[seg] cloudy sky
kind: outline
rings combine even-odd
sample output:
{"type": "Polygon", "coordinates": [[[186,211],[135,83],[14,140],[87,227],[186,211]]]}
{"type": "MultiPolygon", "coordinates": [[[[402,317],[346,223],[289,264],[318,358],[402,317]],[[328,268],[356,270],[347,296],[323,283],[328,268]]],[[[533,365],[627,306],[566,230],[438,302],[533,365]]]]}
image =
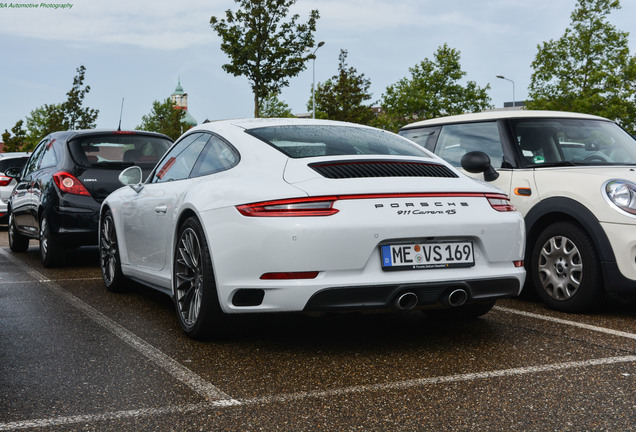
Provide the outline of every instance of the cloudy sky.
{"type": "MultiPolygon", "coordinates": [[[[142,116],[150,112],[154,100],[165,100],[174,90],[179,79],[189,98],[189,110],[198,121],[253,116],[253,99],[247,80],[224,73],[221,66],[229,60],[219,49],[220,41],[209,25],[210,16],[223,17],[226,10],[238,7],[233,0],[83,0],[55,1],[48,4],[70,4],[71,8],[10,8],[11,3],[29,3],[29,0],[0,0],[0,79],[3,100],[0,106],[0,132],[11,128],[18,120],[26,118],[34,108],[64,101],[78,66],[86,66],[86,83],[92,88],[84,104],[99,110],[98,127],[116,127],[124,97],[122,128],[132,129],[141,123],[142,116]]],[[[491,101],[497,108],[512,100],[512,83],[494,77],[501,73],[515,82],[515,100],[526,99],[531,72],[530,65],[536,55],[538,44],[561,36],[570,23],[570,17],[577,0],[298,0],[292,10],[306,20],[311,9],[320,10],[316,39],[326,43],[318,52],[315,67],[316,82],[322,82],[336,74],[340,49],[348,50],[348,64],[371,80],[373,99],[378,101],[388,86],[409,75],[409,68],[426,58],[432,58],[437,48],[445,43],[461,52],[461,64],[469,79],[483,87],[489,84],[491,101]]],[[[310,62],[307,69],[291,81],[281,97],[295,113],[304,113],[311,94],[312,68],[310,62]]],[[[623,8],[610,14],[610,21],[619,29],[630,33],[630,50],[636,53],[636,0],[621,0],[623,8]]]]}

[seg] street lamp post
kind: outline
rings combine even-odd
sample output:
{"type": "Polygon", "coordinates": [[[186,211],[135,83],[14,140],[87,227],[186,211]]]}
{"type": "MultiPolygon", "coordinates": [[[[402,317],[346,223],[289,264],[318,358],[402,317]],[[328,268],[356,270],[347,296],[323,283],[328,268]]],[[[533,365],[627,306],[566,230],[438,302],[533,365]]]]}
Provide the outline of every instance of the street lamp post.
{"type": "Polygon", "coordinates": [[[315,50],[313,51],[312,56],[312,68],[313,72],[312,89],[312,118],[316,119],[315,118],[315,67],[316,51],[326,43],[322,41],[320,42],[319,42],[315,50]]]}
{"type": "Polygon", "coordinates": [[[515,95],[515,84],[513,80],[507,78],[502,75],[496,75],[497,78],[501,79],[506,80],[512,83],[512,88],[513,104],[513,108],[517,107],[516,106],[515,95]]]}

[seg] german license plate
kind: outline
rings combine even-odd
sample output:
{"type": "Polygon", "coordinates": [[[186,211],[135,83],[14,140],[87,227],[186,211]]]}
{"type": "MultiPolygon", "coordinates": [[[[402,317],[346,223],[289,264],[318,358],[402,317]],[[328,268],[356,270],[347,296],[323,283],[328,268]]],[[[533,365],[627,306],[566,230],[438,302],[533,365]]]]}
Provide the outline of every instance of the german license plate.
{"type": "Polygon", "coordinates": [[[438,242],[434,243],[421,243],[399,244],[381,245],[382,266],[383,270],[404,270],[470,267],[475,265],[473,250],[473,246],[472,242],[438,242]]]}

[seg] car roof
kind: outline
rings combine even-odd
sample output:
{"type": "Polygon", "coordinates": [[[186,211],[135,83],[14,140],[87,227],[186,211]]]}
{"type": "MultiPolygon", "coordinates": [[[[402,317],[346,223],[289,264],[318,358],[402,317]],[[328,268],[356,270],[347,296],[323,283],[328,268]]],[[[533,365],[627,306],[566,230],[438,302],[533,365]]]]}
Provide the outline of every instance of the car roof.
{"type": "Polygon", "coordinates": [[[213,121],[196,126],[188,131],[189,132],[200,130],[217,131],[229,128],[239,128],[248,130],[253,128],[277,126],[298,125],[319,125],[344,126],[364,128],[371,128],[368,126],[345,122],[329,120],[296,118],[244,118],[240,119],[233,119],[213,121]]]}
{"type": "Polygon", "coordinates": [[[420,121],[404,126],[402,130],[423,126],[429,126],[453,123],[459,123],[481,121],[488,120],[509,119],[513,118],[517,119],[538,118],[555,118],[578,119],[590,119],[608,121],[612,121],[606,118],[587,114],[561,111],[533,110],[503,110],[499,111],[489,111],[477,113],[471,113],[459,115],[442,117],[420,121]]]}
{"type": "Polygon", "coordinates": [[[129,135],[140,135],[160,137],[174,141],[166,135],[160,133],[147,131],[137,130],[130,131],[110,129],[84,129],[82,130],[58,131],[50,134],[53,138],[70,139],[79,136],[102,135],[106,134],[129,135]]]}
{"type": "Polygon", "coordinates": [[[24,157],[29,157],[31,153],[29,152],[8,152],[4,153],[0,153],[0,159],[8,159],[24,157]]]}

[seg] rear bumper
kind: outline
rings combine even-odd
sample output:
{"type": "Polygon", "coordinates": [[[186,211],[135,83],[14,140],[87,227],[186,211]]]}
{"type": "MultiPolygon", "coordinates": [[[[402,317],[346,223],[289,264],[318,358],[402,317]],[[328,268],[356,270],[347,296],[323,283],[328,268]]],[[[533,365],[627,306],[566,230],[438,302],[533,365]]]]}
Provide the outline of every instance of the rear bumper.
{"type": "Polygon", "coordinates": [[[328,288],[315,293],[309,300],[303,311],[333,311],[387,309],[393,308],[398,298],[404,293],[416,293],[418,300],[415,308],[424,308],[449,307],[447,300],[451,293],[457,289],[464,290],[468,295],[467,303],[518,296],[521,286],[518,278],[503,278],[498,279],[460,281],[456,282],[399,284],[394,285],[328,288]]]}
{"type": "Polygon", "coordinates": [[[69,207],[55,206],[49,217],[49,224],[53,237],[58,241],[67,245],[72,246],[97,245],[98,241],[98,230],[99,206],[96,202],[95,208],[85,207],[69,207]]]}

